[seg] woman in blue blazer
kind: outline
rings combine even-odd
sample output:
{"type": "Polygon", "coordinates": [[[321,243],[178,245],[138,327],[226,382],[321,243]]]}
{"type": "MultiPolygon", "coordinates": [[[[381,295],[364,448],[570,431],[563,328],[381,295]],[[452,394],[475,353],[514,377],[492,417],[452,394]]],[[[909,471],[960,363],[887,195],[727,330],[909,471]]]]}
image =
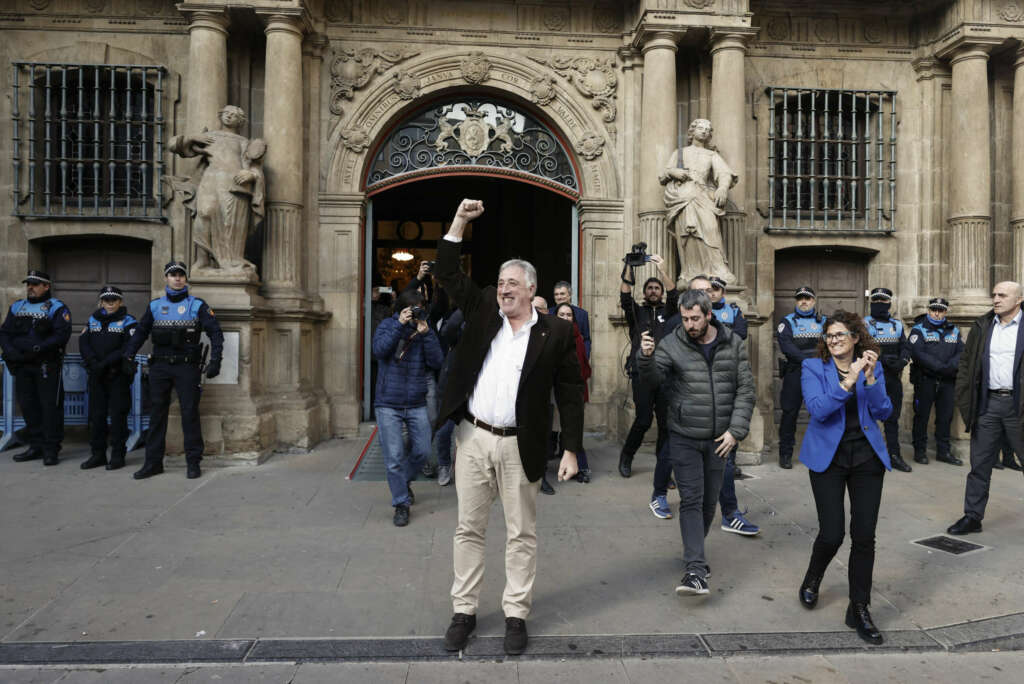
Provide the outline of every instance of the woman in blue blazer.
{"type": "Polygon", "coordinates": [[[803,360],[801,382],[804,399],[810,418],[798,459],[808,467],[819,521],[819,533],[814,543],[809,565],[799,592],[800,602],[808,609],[816,607],[820,582],[826,569],[843,542],[845,523],[844,501],[847,491],[851,502],[850,522],[849,599],[846,621],[867,643],[880,644],[884,640],[868,613],[874,559],[875,533],[885,471],[891,469],[889,455],[877,422],[888,418],[893,409],[885,389],[883,373],[875,373],[880,349],[858,314],[840,310],[825,321],[823,338],[818,345],[818,358],[803,360]]]}

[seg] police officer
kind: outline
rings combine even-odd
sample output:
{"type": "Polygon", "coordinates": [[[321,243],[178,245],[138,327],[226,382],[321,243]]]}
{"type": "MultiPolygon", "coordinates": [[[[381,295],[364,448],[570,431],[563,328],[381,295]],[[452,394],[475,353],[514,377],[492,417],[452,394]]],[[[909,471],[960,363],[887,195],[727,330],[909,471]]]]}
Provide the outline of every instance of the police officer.
{"type": "Polygon", "coordinates": [[[795,310],[782,320],[777,329],[777,340],[786,359],[779,359],[779,369],[782,380],[781,401],[782,413],[779,428],[779,465],[785,469],[792,469],[792,459],[798,415],[803,402],[801,384],[801,365],[803,360],[814,356],[823,331],[824,318],[816,312],[816,294],[810,286],[802,286],[795,291],[795,310]]]}
{"type": "Polygon", "coordinates": [[[914,386],[914,418],[912,438],[915,462],[925,464],[929,462],[926,453],[927,427],[933,403],[935,407],[935,426],[936,460],[960,466],[964,463],[952,454],[950,444],[950,426],[953,419],[956,376],[964,344],[958,327],[947,320],[949,304],[947,300],[941,297],[929,299],[928,312],[917,317],[909,337],[909,347],[912,360],[910,380],[914,386]]]}
{"type": "Polygon", "coordinates": [[[224,337],[214,313],[203,300],[189,294],[185,263],[173,260],[165,266],[165,295],[153,300],[139,322],[136,333],[129,341],[122,362],[125,368],[134,367],[134,356],[152,332],[153,349],[150,359],[149,377],[151,406],[144,466],[132,475],[136,479],[144,479],[163,472],[163,462],[171,389],[175,389],[179,399],[188,479],[201,477],[200,463],[204,449],[199,414],[199,407],[202,357],[201,332],[206,331],[212,345],[210,360],[206,368],[206,378],[216,377],[220,371],[224,337]]]}
{"type": "Polygon", "coordinates": [[[63,302],[52,296],[50,276],[42,271],[30,270],[23,282],[26,286],[26,298],[14,301],[0,329],[0,344],[4,360],[15,379],[17,397],[26,425],[29,448],[12,458],[18,462],[42,458],[45,466],[57,465],[63,436],[63,404],[62,365],[65,347],[70,337],[72,324],[70,312],[63,302]]]}
{"type": "Polygon", "coordinates": [[[100,292],[98,309],[93,312],[79,338],[79,347],[83,363],[88,373],[90,442],[91,456],[79,466],[84,470],[104,466],[109,470],[121,469],[125,464],[126,442],[128,435],[127,418],[131,403],[131,385],[134,375],[134,368],[128,369],[122,362],[129,339],[134,335],[137,323],[136,319],[128,313],[123,303],[123,290],[111,285],[105,285],[100,292]],[[109,464],[107,460],[108,415],[110,420],[109,432],[111,447],[109,464]]]}
{"type": "Polygon", "coordinates": [[[890,316],[893,294],[890,289],[880,287],[872,289],[869,296],[870,315],[864,318],[868,331],[881,347],[880,361],[884,371],[885,387],[893,407],[891,415],[884,423],[885,437],[892,467],[903,472],[911,472],[912,468],[901,458],[899,438],[899,420],[903,398],[902,373],[910,358],[910,352],[905,335],[902,321],[890,316]]]}
{"type": "Polygon", "coordinates": [[[737,335],[746,341],[748,333],[748,325],[742,311],[738,305],[732,302],[726,302],[725,296],[727,283],[723,279],[717,276],[711,276],[707,279],[710,284],[710,289],[707,293],[712,303],[712,312],[719,321],[729,327],[737,335]]]}

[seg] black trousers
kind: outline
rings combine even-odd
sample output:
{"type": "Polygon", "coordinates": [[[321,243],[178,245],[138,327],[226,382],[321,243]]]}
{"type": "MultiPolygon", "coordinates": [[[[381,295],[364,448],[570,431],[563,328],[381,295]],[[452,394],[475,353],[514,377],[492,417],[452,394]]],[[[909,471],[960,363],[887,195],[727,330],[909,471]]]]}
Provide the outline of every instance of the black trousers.
{"type": "Polygon", "coordinates": [[[914,418],[912,440],[915,454],[922,454],[926,452],[927,442],[927,427],[933,405],[935,409],[935,442],[937,455],[948,455],[951,449],[950,442],[950,427],[954,416],[955,381],[928,377],[922,375],[914,385],[914,418]]]}
{"type": "Polygon", "coordinates": [[[199,366],[194,364],[170,364],[157,360],[150,368],[149,374],[150,396],[151,401],[149,430],[146,441],[145,463],[162,463],[164,455],[168,417],[172,388],[176,391],[179,401],[186,459],[189,464],[197,464],[201,461],[204,448],[199,415],[200,386],[201,374],[199,366]]]}
{"type": "Polygon", "coordinates": [[[782,410],[779,427],[779,457],[791,457],[794,449],[796,428],[800,409],[803,403],[801,381],[801,371],[797,370],[785,372],[782,381],[782,386],[780,400],[782,410]]]}
{"type": "Polygon", "coordinates": [[[94,454],[105,454],[109,434],[112,456],[124,456],[126,452],[126,443],[129,434],[127,420],[131,404],[131,387],[132,377],[119,372],[111,373],[109,369],[90,373],[88,382],[89,398],[90,447],[94,454]],[[107,420],[108,416],[110,420],[109,431],[107,420]]]}
{"type": "Polygon", "coordinates": [[[15,391],[25,424],[29,448],[46,456],[59,454],[64,434],[63,407],[64,397],[62,381],[62,364],[58,362],[50,362],[45,364],[24,366],[15,371],[15,391]]]}
{"type": "MultiPolygon", "coordinates": [[[[813,544],[808,573],[820,577],[824,575],[828,565],[840,548],[844,539],[845,523],[844,499],[847,492],[850,500],[850,530],[851,544],[848,569],[849,597],[852,602],[870,603],[870,599],[875,551],[875,535],[885,471],[883,464],[872,451],[872,458],[852,468],[843,467],[833,462],[823,473],[810,472],[810,481],[818,514],[819,532],[813,544]]],[[[851,444],[840,444],[839,449],[851,448],[872,450],[866,439],[851,444]]]]}
{"type": "Polygon", "coordinates": [[[651,388],[637,377],[632,376],[632,390],[635,409],[635,419],[626,438],[622,451],[628,458],[632,458],[640,446],[646,433],[650,429],[653,419],[657,416],[658,431],[656,445],[656,454],[661,454],[667,438],[667,404],[662,393],[651,388]]]}
{"type": "Polygon", "coordinates": [[[902,408],[904,392],[902,382],[902,372],[898,374],[886,372],[884,376],[887,394],[892,404],[893,408],[891,415],[884,422],[884,432],[888,453],[892,456],[900,456],[899,424],[902,408]]]}
{"type": "Polygon", "coordinates": [[[1004,441],[1008,441],[1012,449],[1018,454],[1024,454],[1024,440],[1019,417],[1013,397],[989,393],[986,412],[978,417],[977,422],[971,432],[970,453],[971,470],[967,477],[965,491],[964,514],[979,521],[983,519],[988,500],[992,469],[1002,448],[1004,441]]]}

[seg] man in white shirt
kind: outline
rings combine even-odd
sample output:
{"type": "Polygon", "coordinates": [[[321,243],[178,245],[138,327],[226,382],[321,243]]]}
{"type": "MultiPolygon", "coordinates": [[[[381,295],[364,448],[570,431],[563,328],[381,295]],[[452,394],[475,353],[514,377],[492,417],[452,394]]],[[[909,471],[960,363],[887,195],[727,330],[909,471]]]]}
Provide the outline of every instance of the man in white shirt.
{"type": "Polygon", "coordinates": [[[956,382],[956,400],[967,430],[971,434],[970,453],[971,468],[965,487],[964,516],[946,530],[949,534],[960,535],[982,531],[982,521],[987,504],[992,470],[1005,439],[1016,454],[1024,453],[1024,436],[1021,429],[1020,402],[1021,397],[1019,371],[1021,358],[1024,353],[1024,329],[1021,306],[1024,301],[1024,289],[1018,282],[1000,282],[992,289],[993,310],[977,319],[973,325],[960,361],[956,382]]]}

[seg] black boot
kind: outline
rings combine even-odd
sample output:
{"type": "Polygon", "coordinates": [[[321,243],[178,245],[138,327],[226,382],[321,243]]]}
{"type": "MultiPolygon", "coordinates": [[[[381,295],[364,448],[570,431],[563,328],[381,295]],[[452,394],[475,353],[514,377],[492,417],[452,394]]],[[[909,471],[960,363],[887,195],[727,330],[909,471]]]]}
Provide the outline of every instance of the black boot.
{"type": "Polygon", "coordinates": [[[43,466],[53,466],[59,464],[59,458],[57,452],[53,452],[51,453],[45,453],[43,456],[43,466]]]}
{"type": "Polygon", "coordinates": [[[792,469],[792,454],[779,454],[779,464],[781,468],[786,469],[792,469]]]}
{"type": "Polygon", "coordinates": [[[936,461],[958,466],[962,466],[964,461],[954,456],[950,453],[940,453],[936,455],[936,461]]]}
{"type": "Polygon", "coordinates": [[[108,463],[106,466],[106,470],[116,470],[125,467],[125,453],[116,453],[112,452],[108,463]]]}
{"type": "Polygon", "coordinates": [[[133,474],[133,478],[137,480],[145,479],[163,473],[164,469],[162,463],[156,462],[147,462],[137,471],[133,474]]]}
{"type": "Polygon", "coordinates": [[[813,575],[808,571],[799,590],[799,598],[801,605],[808,609],[812,609],[816,606],[818,599],[820,582],[822,581],[822,577],[813,575]]]}
{"type": "Polygon", "coordinates": [[[618,469],[619,473],[623,478],[627,478],[631,477],[631,468],[633,457],[623,452],[620,455],[618,469]]]}
{"type": "Polygon", "coordinates": [[[865,641],[871,644],[878,645],[883,643],[883,636],[874,624],[868,608],[868,604],[862,603],[851,602],[848,607],[846,614],[846,625],[857,630],[858,635],[865,641]]]}
{"type": "Polygon", "coordinates": [[[90,458],[80,464],[81,469],[86,470],[107,465],[107,460],[105,451],[94,451],[90,457],[90,458]]]}
{"type": "Polygon", "coordinates": [[[915,462],[921,464],[928,464],[929,460],[927,454],[923,450],[919,452],[915,452],[914,459],[915,462]]]}
{"type": "Polygon", "coordinates": [[[1016,458],[1012,455],[1008,456],[1004,454],[1002,461],[1003,466],[1009,469],[1016,471],[1021,471],[1022,469],[1021,465],[1017,463],[1016,458]]]}
{"type": "Polygon", "coordinates": [[[899,454],[890,454],[892,468],[904,472],[912,472],[912,467],[903,460],[899,454]]]}
{"type": "Polygon", "coordinates": [[[542,476],[540,488],[541,492],[547,495],[554,495],[556,492],[550,484],[546,479],[546,476],[542,476]]]}
{"type": "Polygon", "coordinates": [[[16,462],[25,462],[42,458],[42,451],[33,448],[29,448],[19,453],[14,455],[12,460],[16,462]]]}

